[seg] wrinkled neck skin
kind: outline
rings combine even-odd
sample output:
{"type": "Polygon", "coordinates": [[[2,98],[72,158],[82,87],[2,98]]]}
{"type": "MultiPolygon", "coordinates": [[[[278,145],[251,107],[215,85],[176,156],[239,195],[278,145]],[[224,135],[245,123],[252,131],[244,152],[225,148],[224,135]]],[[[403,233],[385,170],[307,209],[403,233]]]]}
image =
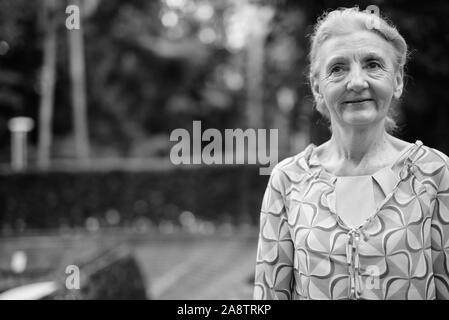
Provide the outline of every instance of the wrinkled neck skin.
{"type": "Polygon", "coordinates": [[[386,166],[392,165],[406,147],[410,146],[411,144],[394,137],[387,133],[384,126],[384,120],[374,126],[362,127],[351,126],[343,127],[338,125],[332,124],[332,136],[330,140],[317,148],[317,155],[323,167],[330,172],[336,175],[341,176],[369,175],[386,166]]]}

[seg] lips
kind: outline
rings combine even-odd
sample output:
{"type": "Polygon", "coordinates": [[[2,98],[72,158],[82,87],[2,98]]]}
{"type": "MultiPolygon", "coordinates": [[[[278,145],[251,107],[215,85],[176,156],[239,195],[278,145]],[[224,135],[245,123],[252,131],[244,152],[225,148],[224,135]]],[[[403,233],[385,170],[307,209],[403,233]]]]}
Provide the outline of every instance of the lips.
{"type": "Polygon", "coordinates": [[[360,98],[356,99],[347,100],[343,103],[360,103],[368,101],[373,101],[373,99],[365,98],[360,98]]]}

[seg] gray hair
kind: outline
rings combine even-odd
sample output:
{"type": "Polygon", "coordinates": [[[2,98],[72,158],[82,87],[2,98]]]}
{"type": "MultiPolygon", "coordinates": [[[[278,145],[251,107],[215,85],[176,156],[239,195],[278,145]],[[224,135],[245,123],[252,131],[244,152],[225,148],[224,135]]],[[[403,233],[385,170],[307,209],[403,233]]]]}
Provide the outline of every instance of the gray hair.
{"type": "MultiPolygon", "coordinates": [[[[309,55],[310,65],[310,70],[309,77],[310,83],[318,74],[318,67],[317,54],[320,47],[326,40],[332,37],[349,34],[355,31],[370,31],[380,36],[393,46],[395,55],[393,62],[396,69],[403,73],[408,54],[407,44],[394,25],[385,18],[377,15],[376,23],[373,23],[373,14],[364,11],[360,11],[357,6],[352,8],[341,8],[329,12],[325,12],[322,16],[318,18],[317,23],[315,24],[313,33],[310,38],[311,42],[311,46],[309,55]]],[[[387,131],[391,132],[398,128],[394,119],[395,107],[395,100],[388,112],[385,123],[385,127],[387,131]]],[[[316,108],[325,118],[329,119],[326,107],[317,103],[316,108]]]]}

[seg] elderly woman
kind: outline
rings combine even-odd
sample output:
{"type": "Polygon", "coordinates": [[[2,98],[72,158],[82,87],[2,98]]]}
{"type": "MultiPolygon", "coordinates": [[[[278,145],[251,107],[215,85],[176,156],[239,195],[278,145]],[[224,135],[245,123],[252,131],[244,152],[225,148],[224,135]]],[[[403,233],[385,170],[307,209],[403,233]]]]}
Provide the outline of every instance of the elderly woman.
{"type": "Polygon", "coordinates": [[[394,27],[381,18],[373,24],[373,16],[356,8],[335,10],[325,15],[318,21],[311,39],[310,66],[310,81],[317,108],[330,122],[332,134],[330,140],[319,146],[311,144],[302,152],[281,162],[273,169],[262,204],[254,290],[254,299],[449,299],[449,160],[446,155],[417,141],[412,144],[396,138],[389,134],[395,127],[391,112],[403,91],[404,67],[407,55],[407,46],[403,38],[394,27]]]}

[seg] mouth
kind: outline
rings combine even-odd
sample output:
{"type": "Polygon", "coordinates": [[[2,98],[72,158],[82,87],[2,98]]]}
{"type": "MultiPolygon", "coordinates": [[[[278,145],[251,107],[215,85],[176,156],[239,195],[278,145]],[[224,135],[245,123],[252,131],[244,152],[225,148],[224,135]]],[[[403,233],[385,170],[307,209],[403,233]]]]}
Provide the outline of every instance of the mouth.
{"type": "Polygon", "coordinates": [[[373,99],[369,99],[369,98],[364,99],[360,98],[361,99],[356,99],[348,100],[344,101],[344,103],[349,104],[361,103],[369,101],[373,101],[373,99]]]}

